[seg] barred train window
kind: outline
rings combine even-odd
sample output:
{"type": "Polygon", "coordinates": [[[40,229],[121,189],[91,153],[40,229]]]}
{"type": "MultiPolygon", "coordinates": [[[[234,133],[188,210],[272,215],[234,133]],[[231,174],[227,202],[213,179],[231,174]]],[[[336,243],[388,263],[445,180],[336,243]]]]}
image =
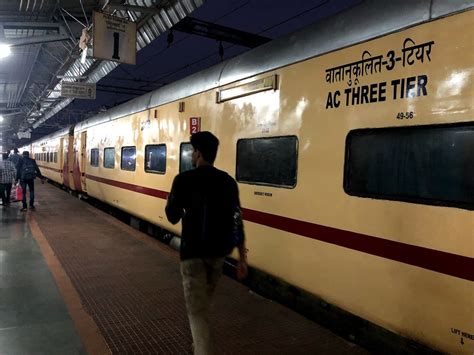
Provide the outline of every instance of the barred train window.
{"type": "Polygon", "coordinates": [[[136,147],[123,147],[122,149],[121,162],[121,169],[124,170],[131,171],[135,171],[136,165],[136,147]]]}
{"type": "Polygon", "coordinates": [[[237,143],[237,162],[236,175],[237,181],[244,183],[262,185],[266,185],[279,187],[292,188],[296,186],[297,178],[297,170],[298,140],[296,136],[285,136],[281,137],[277,137],[246,139],[240,139],[237,143]]]}
{"type": "Polygon", "coordinates": [[[145,171],[149,173],[157,173],[164,174],[166,171],[166,153],[167,153],[165,144],[160,144],[158,145],[147,145],[145,148],[145,171]]]}
{"type": "Polygon", "coordinates": [[[347,137],[344,182],[344,189],[350,195],[437,205],[443,205],[470,209],[474,209],[474,124],[459,125],[425,126],[351,131],[347,137]]]}
{"type": "Polygon", "coordinates": [[[99,150],[98,148],[94,148],[92,149],[91,150],[91,156],[90,165],[94,167],[98,167],[99,165],[99,150]]]}
{"type": "Polygon", "coordinates": [[[115,166],[115,149],[113,148],[105,148],[104,151],[104,160],[103,165],[105,168],[109,168],[113,169],[115,166]]]}
{"type": "Polygon", "coordinates": [[[180,148],[180,173],[186,171],[193,169],[192,162],[192,154],[194,150],[191,143],[181,143],[180,148]]]}
{"type": "Polygon", "coordinates": [[[58,153],[56,152],[54,152],[54,157],[53,155],[54,161],[54,163],[57,163],[57,157],[58,153]]]}

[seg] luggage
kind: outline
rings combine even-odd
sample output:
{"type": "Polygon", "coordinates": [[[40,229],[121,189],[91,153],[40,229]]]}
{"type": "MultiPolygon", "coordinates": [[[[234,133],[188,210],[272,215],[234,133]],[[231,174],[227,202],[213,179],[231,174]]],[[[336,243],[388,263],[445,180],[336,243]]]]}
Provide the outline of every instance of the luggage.
{"type": "Polygon", "coordinates": [[[14,200],[18,201],[22,201],[23,199],[23,192],[22,188],[20,184],[17,184],[15,187],[15,198],[14,200]]]}
{"type": "Polygon", "coordinates": [[[16,185],[13,185],[13,186],[10,193],[10,201],[16,201],[16,185]]]}

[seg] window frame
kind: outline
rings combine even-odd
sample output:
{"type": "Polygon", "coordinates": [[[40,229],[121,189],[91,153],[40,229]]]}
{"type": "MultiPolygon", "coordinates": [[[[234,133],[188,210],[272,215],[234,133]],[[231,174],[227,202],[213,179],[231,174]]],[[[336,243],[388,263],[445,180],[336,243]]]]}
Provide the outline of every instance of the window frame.
{"type": "MultiPolygon", "coordinates": [[[[188,144],[192,146],[191,142],[190,141],[188,142],[182,142],[180,143],[179,158],[179,173],[185,172],[181,170],[182,164],[182,147],[184,144],[188,144]]],[[[188,171],[193,170],[191,169],[189,170],[185,170],[188,171]]],[[[193,146],[193,150],[194,152],[194,148],[193,146]]]]}
{"type": "Polygon", "coordinates": [[[144,172],[147,173],[154,174],[165,175],[167,170],[167,146],[165,143],[161,143],[159,144],[149,144],[145,145],[144,154],[144,172]],[[147,147],[151,147],[156,146],[156,147],[163,146],[165,147],[165,168],[163,172],[155,170],[147,170],[147,166],[146,168],[147,162],[147,156],[146,151],[147,153],[147,147]]]}
{"type": "Polygon", "coordinates": [[[100,149],[98,148],[91,148],[90,152],[90,156],[89,165],[92,167],[99,167],[100,165],[100,149]],[[97,153],[97,165],[92,164],[93,151],[96,151],[97,153]]]}
{"type": "Polygon", "coordinates": [[[137,156],[137,150],[136,146],[123,146],[122,148],[121,146],[120,157],[120,170],[133,172],[136,171],[137,156]],[[129,149],[132,148],[135,150],[135,157],[134,162],[133,169],[128,169],[124,168],[123,161],[123,153],[124,149],[129,149]]]}
{"type": "Polygon", "coordinates": [[[460,122],[452,124],[431,124],[412,126],[381,127],[375,128],[365,128],[350,130],[346,136],[345,145],[345,150],[343,170],[343,188],[345,193],[351,196],[380,200],[389,201],[404,202],[431,206],[452,207],[470,210],[474,210],[474,205],[470,205],[469,203],[441,200],[433,198],[402,196],[386,195],[374,193],[368,193],[351,191],[349,188],[349,176],[351,172],[348,164],[350,157],[350,140],[353,136],[362,134],[364,132],[370,132],[379,131],[383,132],[392,131],[397,132],[403,130],[420,130],[438,128],[474,127],[473,122],[460,122]]]}
{"type": "Polygon", "coordinates": [[[105,147],[103,150],[103,168],[108,169],[115,169],[115,147],[105,147]],[[113,150],[114,154],[114,158],[113,162],[114,162],[112,167],[108,166],[106,166],[106,150],[113,150]]]}
{"type": "Polygon", "coordinates": [[[238,183],[257,186],[265,186],[277,188],[291,189],[295,189],[298,184],[298,177],[299,169],[298,171],[299,147],[299,139],[297,135],[293,134],[293,135],[266,136],[246,138],[239,138],[236,143],[236,147],[235,170],[235,179],[238,183]],[[295,180],[294,185],[283,185],[267,183],[242,181],[238,179],[238,166],[239,152],[238,145],[240,141],[250,140],[269,139],[287,138],[290,137],[294,137],[296,140],[295,175],[295,180]]]}

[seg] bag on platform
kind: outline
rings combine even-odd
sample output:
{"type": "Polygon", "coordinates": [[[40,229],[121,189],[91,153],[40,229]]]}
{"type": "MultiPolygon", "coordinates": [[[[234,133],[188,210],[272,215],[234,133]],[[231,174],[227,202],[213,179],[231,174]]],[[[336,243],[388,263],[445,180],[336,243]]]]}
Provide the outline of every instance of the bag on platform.
{"type": "Polygon", "coordinates": [[[16,185],[14,185],[11,190],[10,195],[10,201],[16,201],[16,187],[17,189],[16,185]]]}
{"type": "Polygon", "coordinates": [[[18,201],[22,201],[23,199],[23,190],[21,186],[21,185],[17,184],[15,188],[15,200],[18,201]]]}

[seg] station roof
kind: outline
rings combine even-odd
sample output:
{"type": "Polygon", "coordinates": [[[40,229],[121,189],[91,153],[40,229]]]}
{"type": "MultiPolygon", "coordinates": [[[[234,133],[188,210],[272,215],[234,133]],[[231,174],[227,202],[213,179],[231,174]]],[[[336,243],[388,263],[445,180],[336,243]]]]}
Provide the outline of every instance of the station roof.
{"type": "Polygon", "coordinates": [[[275,39],[360,3],[360,0],[295,0],[291,2],[284,0],[263,1],[259,0],[166,0],[162,1],[142,0],[0,0],[0,43],[10,44],[11,54],[1,59],[2,51],[0,47],[0,115],[4,117],[0,125],[0,145],[7,149],[15,145],[23,145],[29,141],[82,121],[96,114],[237,55],[266,42],[275,39]],[[78,42],[84,28],[91,28],[93,11],[102,11],[137,22],[137,65],[122,64],[110,61],[94,59],[89,48],[85,64],[81,62],[78,42]],[[60,80],[93,82],[98,84],[96,100],[83,100],[60,97],[60,80]],[[205,35],[197,36],[195,28],[205,28],[205,35]],[[18,135],[26,132],[31,138],[19,140],[18,135]]]}

